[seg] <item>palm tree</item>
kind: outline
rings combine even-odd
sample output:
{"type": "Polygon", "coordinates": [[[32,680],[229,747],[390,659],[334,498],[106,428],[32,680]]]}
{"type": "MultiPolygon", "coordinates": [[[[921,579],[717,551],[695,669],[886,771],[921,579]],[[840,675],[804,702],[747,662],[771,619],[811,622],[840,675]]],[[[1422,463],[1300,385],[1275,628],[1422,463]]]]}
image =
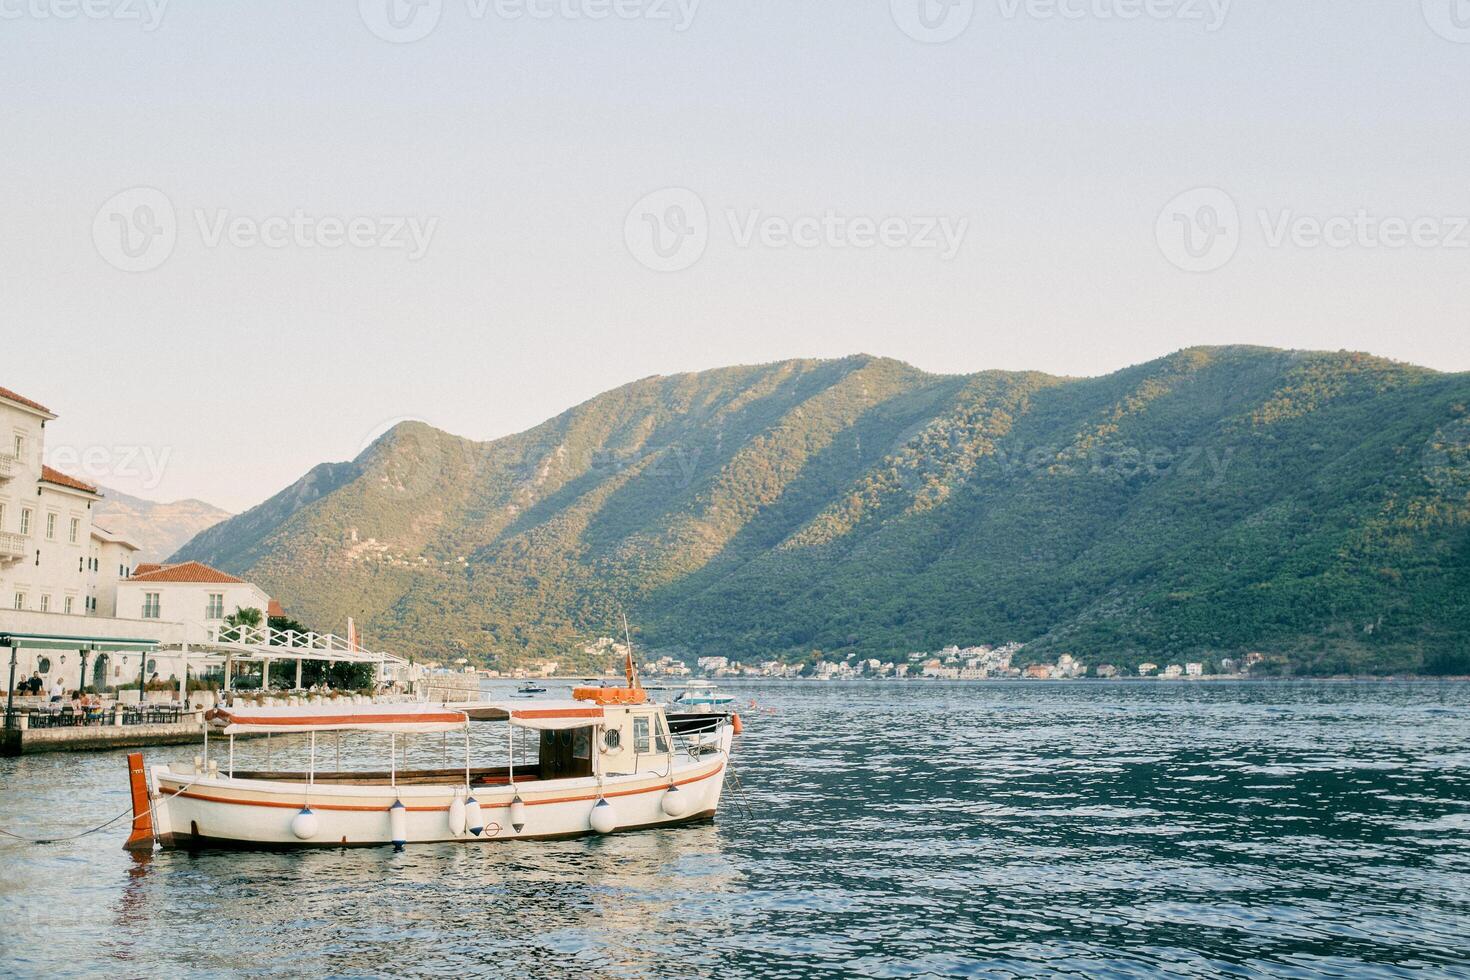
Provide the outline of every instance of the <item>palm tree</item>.
{"type": "Polygon", "coordinates": [[[262,610],[253,607],[245,608],[237,607],[235,612],[224,619],[227,626],[234,627],[242,626],[256,628],[260,626],[263,620],[262,610]]]}

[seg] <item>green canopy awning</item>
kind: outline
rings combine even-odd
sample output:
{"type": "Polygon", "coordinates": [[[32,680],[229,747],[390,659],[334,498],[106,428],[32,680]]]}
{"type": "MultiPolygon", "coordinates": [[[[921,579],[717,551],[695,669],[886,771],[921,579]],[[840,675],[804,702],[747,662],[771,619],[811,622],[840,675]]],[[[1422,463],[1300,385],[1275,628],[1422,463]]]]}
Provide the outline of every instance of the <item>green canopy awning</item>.
{"type": "Polygon", "coordinates": [[[125,652],[154,651],[158,646],[160,641],[147,639],[100,637],[92,636],[86,637],[62,635],[0,632],[0,647],[41,650],[107,652],[125,652]]]}

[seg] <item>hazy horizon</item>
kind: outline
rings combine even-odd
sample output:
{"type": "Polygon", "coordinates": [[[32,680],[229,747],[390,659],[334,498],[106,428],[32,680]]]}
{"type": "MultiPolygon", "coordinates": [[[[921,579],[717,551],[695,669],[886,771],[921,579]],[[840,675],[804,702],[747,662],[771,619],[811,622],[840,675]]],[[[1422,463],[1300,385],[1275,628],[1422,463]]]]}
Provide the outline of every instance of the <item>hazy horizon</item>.
{"type": "Polygon", "coordinates": [[[1469,371],[1470,197],[1463,174],[1470,138],[1461,103],[1470,75],[1470,30],[1452,0],[1411,0],[1383,7],[1234,0],[876,0],[862,5],[755,0],[738,8],[688,0],[366,0],[314,8],[267,0],[248,9],[153,0],[29,0],[0,6],[0,74],[14,95],[0,112],[19,173],[0,190],[1,315],[9,342],[0,382],[60,413],[47,438],[57,463],[87,460],[79,475],[149,500],[199,499],[238,513],[282,489],[318,462],[351,458],[392,421],[412,417],[478,441],[522,431],[600,393],[645,376],[869,350],[939,374],[999,369],[1096,376],[1200,344],[1360,351],[1445,371],[1469,371]]]}

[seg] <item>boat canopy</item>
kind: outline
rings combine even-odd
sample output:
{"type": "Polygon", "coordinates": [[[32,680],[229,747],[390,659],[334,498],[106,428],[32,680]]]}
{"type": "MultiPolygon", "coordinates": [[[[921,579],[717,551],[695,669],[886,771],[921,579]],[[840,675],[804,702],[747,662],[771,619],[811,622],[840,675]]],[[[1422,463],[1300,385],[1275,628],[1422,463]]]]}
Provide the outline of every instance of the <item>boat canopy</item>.
{"type": "Polygon", "coordinates": [[[437,704],[416,704],[317,705],[305,706],[216,708],[204,716],[211,727],[226,735],[269,732],[279,733],[321,731],[375,731],[399,733],[430,733],[465,729],[469,720],[465,712],[437,704]]]}
{"type": "Polygon", "coordinates": [[[603,706],[579,700],[555,701],[548,700],[528,702],[480,702],[464,706],[466,713],[475,720],[492,721],[509,721],[513,726],[541,730],[561,730],[596,725],[605,721],[605,710],[603,706]]]}

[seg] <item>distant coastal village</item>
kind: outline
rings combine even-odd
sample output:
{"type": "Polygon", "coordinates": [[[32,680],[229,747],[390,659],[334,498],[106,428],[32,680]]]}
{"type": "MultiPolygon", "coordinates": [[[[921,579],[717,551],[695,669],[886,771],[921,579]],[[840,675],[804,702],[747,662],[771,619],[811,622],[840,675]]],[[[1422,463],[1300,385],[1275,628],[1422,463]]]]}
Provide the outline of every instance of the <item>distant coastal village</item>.
{"type": "MultiPolygon", "coordinates": [[[[916,680],[978,680],[1001,679],[1035,680],[1112,679],[1135,677],[1167,680],[1192,679],[1247,678],[1267,657],[1257,652],[1238,659],[1222,658],[1210,665],[1198,660],[1167,664],[1141,663],[1135,669],[1109,664],[1088,666],[1070,654],[1061,654],[1054,663],[1032,663],[1021,666],[1012,665],[1025,644],[1011,643],[998,646],[950,646],[936,652],[911,652],[898,662],[852,655],[836,660],[817,657],[806,663],[787,663],[775,660],[747,663],[724,656],[699,656],[693,666],[671,654],[659,654],[641,663],[641,670],[650,678],[765,679],[850,680],[863,679],[916,680]]],[[[503,670],[476,670],[462,660],[457,667],[491,678],[556,678],[564,665],[551,659],[503,670]]],[[[608,675],[617,673],[628,646],[605,636],[581,649],[585,656],[606,660],[608,675]]],[[[431,669],[445,669],[439,664],[426,664],[431,669]]]]}

